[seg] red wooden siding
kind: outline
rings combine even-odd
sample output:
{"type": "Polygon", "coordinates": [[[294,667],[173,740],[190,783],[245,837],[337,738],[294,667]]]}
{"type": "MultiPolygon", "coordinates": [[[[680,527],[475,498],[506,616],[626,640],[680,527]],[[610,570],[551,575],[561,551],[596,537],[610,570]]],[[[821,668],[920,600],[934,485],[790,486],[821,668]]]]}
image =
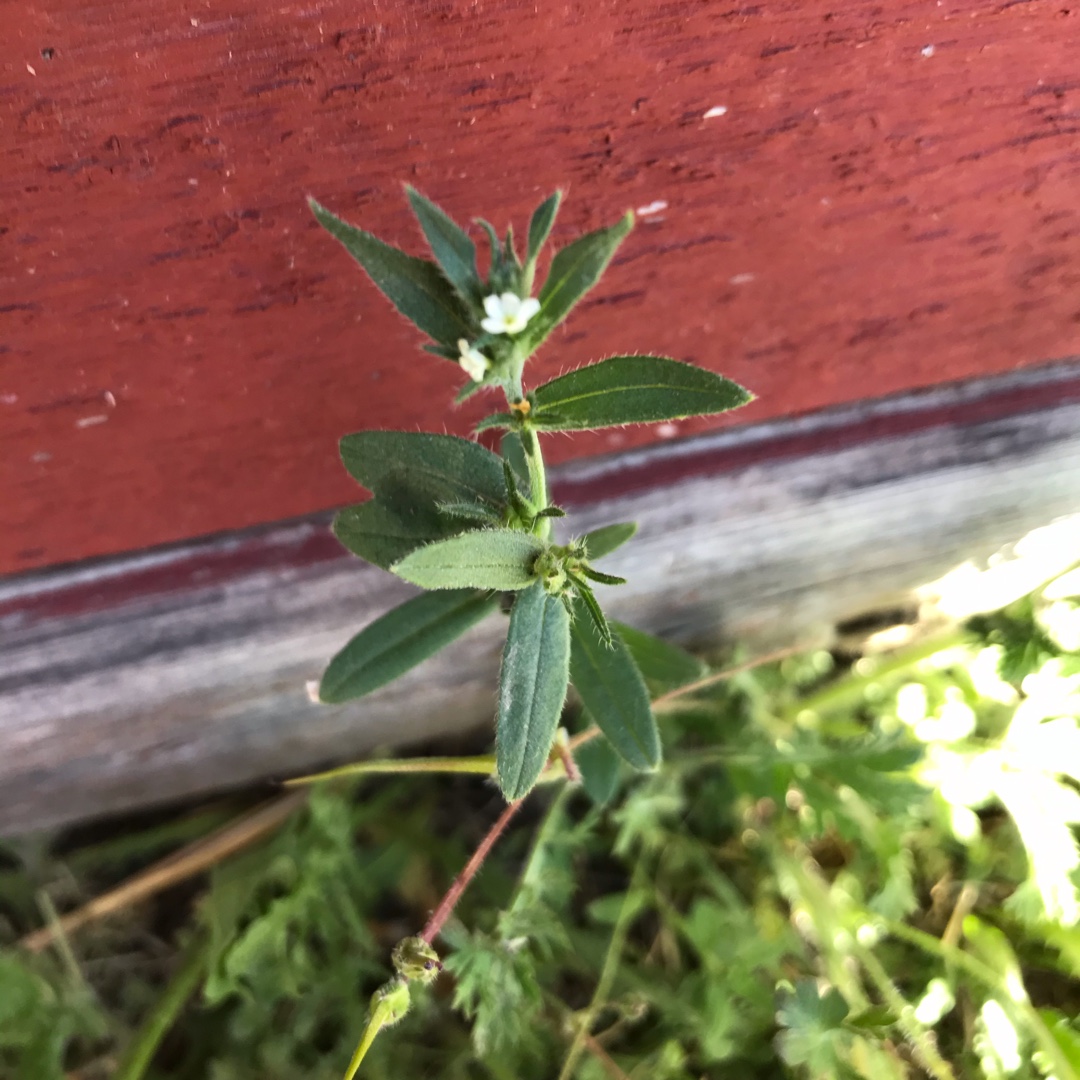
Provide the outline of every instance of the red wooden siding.
{"type": "MultiPolygon", "coordinates": [[[[736,377],[761,396],[735,423],[772,417],[1080,353],[1080,7],[1058,2],[792,0],[756,3],[626,0],[539,4],[514,0],[279,3],[56,2],[8,6],[0,52],[0,574],[291,517],[350,501],[357,491],[336,463],[335,437],[366,425],[466,429],[483,404],[446,415],[443,404],[460,378],[453,365],[416,353],[414,336],[308,216],[305,194],[417,252],[421,248],[398,186],[407,179],[463,220],[476,213],[516,223],[557,184],[570,188],[555,240],[563,242],[629,208],[647,208],[605,283],[535,362],[534,379],[605,353],[644,349],[694,360],[736,377]]],[[[590,454],[658,438],[650,429],[555,441],[556,458],[590,454]]]]}

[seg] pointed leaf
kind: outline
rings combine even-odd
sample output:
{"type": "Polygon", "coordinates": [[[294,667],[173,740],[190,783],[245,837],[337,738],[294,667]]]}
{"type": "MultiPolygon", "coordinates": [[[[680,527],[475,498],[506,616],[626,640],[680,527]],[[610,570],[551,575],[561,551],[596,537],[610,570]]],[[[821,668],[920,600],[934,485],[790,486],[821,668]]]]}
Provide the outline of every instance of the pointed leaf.
{"type": "Polygon", "coordinates": [[[613,620],[611,626],[626,645],[649,688],[656,694],[693,683],[705,676],[709,670],[707,665],[681,648],[645,632],[613,620]]]}
{"type": "Polygon", "coordinates": [[[484,526],[502,525],[504,521],[488,506],[483,504],[464,502],[440,502],[435,505],[439,513],[448,517],[477,522],[484,526]]]}
{"type": "Polygon", "coordinates": [[[459,534],[469,527],[466,522],[441,517],[432,507],[414,506],[410,508],[391,506],[377,498],[341,510],[334,520],[333,531],[338,540],[351,552],[386,570],[418,548],[459,534]]]}
{"type": "Polygon", "coordinates": [[[568,373],[536,389],[534,395],[536,405],[529,418],[537,428],[551,430],[582,430],[636,423],[648,423],[726,412],[753,400],[753,395],[731,380],[691,364],[662,357],[636,355],[613,357],[568,373]]]}
{"type": "Polygon", "coordinates": [[[628,650],[620,638],[615,637],[611,649],[605,645],[591,620],[578,610],[573,621],[571,633],[571,680],[585,707],[620,756],[637,770],[655,769],[661,761],[660,739],[645,683],[628,650]]]}
{"type": "Polygon", "coordinates": [[[374,493],[380,494],[388,487],[398,488],[406,479],[411,490],[425,493],[434,501],[457,502],[484,502],[496,506],[506,505],[502,458],[477,443],[449,435],[395,431],[365,431],[343,437],[340,442],[341,458],[350,475],[374,493]]]}
{"type": "Polygon", "coordinates": [[[496,758],[499,784],[508,802],[522,798],[532,787],[546,764],[566,695],[570,646],[569,616],[561,600],[546,593],[541,583],[537,582],[517,596],[513,608],[501,667],[496,740],[496,758]]]}
{"type": "Polygon", "coordinates": [[[562,197],[562,192],[558,190],[537,207],[530,220],[528,235],[528,246],[527,259],[530,264],[534,264],[541,249],[549,236],[555,220],[562,197]]]}
{"type": "Polygon", "coordinates": [[[618,787],[620,767],[620,759],[607,739],[601,736],[583,744],[574,753],[574,758],[582,776],[582,782],[587,794],[599,806],[606,805],[613,797],[618,787]]]}
{"type": "Polygon", "coordinates": [[[589,233],[555,254],[539,297],[541,309],[531,320],[523,336],[527,352],[533,351],[567,315],[580,298],[596,284],[619,245],[633,227],[633,214],[628,212],[619,222],[608,228],[589,233]]]}
{"type": "Polygon", "coordinates": [[[533,566],[544,545],[537,537],[521,531],[506,529],[485,529],[473,531],[420,548],[392,566],[391,572],[425,589],[478,588],[498,590],[516,590],[525,588],[534,582],[533,566]]]}
{"type": "Polygon", "coordinates": [[[344,246],[399,312],[436,341],[448,347],[455,347],[458,339],[471,337],[473,333],[472,320],[463,302],[436,264],[411,256],[385,243],[374,236],[341,220],[314,200],[309,198],[309,205],[321,225],[344,246]]]}
{"type": "Polygon", "coordinates": [[[592,560],[604,557],[612,552],[632,538],[637,532],[638,526],[636,522],[629,522],[609,525],[588,532],[581,538],[585,545],[588,559],[592,560]]]}
{"type": "Polygon", "coordinates": [[[576,577],[572,577],[580,605],[578,612],[583,608],[592,621],[594,629],[603,645],[609,649],[613,647],[613,636],[607,621],[592,591],[585,582],[576,577]]]}
{"type": "Polygon", "coordinates": [[[590,566],[582,566],[581,571],[583,576],[595,582],[608,585],[618,585],[625,584],[627,579],[619,576],[607,574],[596,569],[590,566]]]}
{"type": "Polygon", "coordinates": [[[494,429],[508,429],[512,427],[514,419],[513,414],[506,412],[502,412],[489,415],[481,420],[475,425],[473,430],[478,433],[485,430],[494,429]]]}
{"type": "Polygon", "coordinates": [[[407,184],[406,191],[413,211],[419,222],[435,258],[446,277],[466,302],[475,303],[479,301],[481,286],[477,269],[475,245],[464,230],[459,226],[439,207],[407,184]]]}
{"type": "Polygon", "coordinates": [[[510,432],[503,436],[500,442],[500,455],[511,464],[517,477],[519,489],[526,497],[530,496],[529,471],[528,462],[520,436],[515,432],[510,432]]]}
{"type": "Polygon", "coordinates": [[[425,593],[408,601],[372,622],[357,634],[332,660],[321,680],[319,694],[321,702],[334,704],[360,697],[390,682],[440,650],[498,607],[498,595],[473,589],[425,593]]]}

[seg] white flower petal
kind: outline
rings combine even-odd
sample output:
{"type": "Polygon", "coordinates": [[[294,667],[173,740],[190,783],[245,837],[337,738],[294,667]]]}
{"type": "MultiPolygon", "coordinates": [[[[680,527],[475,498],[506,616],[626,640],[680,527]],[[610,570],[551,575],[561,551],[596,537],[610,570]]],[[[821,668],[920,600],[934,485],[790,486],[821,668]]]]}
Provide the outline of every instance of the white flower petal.
{"type": "Polygon", "coordinates": [[[498,295],[493,294],[483,298],[483,305],[486,315],[492,320],[501,320],[503,313],[503,305],[501,299],[498,295]]]}
{"type": "Polygon", "coordinates": [[[540,303],[538,299],[530,297],[521,302],[520,315],[527,322],[540,311],[540,303]]]}
{"type": "Polygon", "coordinates": [[[482,319],[480,324],[483,330],[490,334],[501,334],[506,332],[506,328],[503,320],[500,314],[499,318],[494,317],[482,319]]]}

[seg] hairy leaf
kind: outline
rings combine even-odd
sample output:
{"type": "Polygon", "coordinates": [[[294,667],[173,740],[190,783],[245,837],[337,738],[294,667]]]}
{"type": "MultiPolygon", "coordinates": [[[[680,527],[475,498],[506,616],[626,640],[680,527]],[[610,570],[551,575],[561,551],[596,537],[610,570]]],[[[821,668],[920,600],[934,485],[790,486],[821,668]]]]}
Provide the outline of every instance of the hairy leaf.
{"type": "Polygon", "coordinates": [[[457,339],[471,337],[474,331],[472,321],[464,303],[435,263],[411,256],[383,242],[369,233],[345,222],[310,198],[309,204],[319,223],[343,245],[400,313],[440,344],[456,348],[457,339]]]}
{"type": "Polygon", "coordinates": [[[405,506],[405,498],[393,506],[377,497],[361,504],[345,508],[334,518],[333,531],[338,540],[351,552],[381,568],[388,569],[416,549],[457,535],[469,527],[468,522],[440,516],[431,506],[417,505],[405,506]]]}
{"type": "Polygon", "coordinates": [[[530,220],[527,242],[527,254],[524,271],[523,290],[524,294],[531,294],[533,286],[539,253],[549,236],[555,220],[562,197],[562,192],[557,190],[536,208],[530,220]]]}
{"type": "Polygon", "coordinates": [[[573,754],[582,776],[582,782],[587,794],[598,805],[602,806],[611,801],[618,787],[620,760],[618,755],[608,740],[601,736],[583,744],[573,754]]]}
{"type": "Polygon", "coordinates": [[[617,636],[610,647],[606,645],[593,622],[578,610],[573,621],[571,636],[571,679],[586,709],[620,756],[637,770],[654,770],[661,761],[660,739],[645,683],[627,648],[617,636]]]}
{"type": "Polygon", "coordinates": [[[498,595],[476,590],[453,590],[427,593],[408,601],[372,622],[356,635],[332,660],[321,680],[319,695],[324,703],[338,703],[362,696],[390,682],[437,652],[498,607],[498,595]]]}
{"type": "Polygon", "coordinates": [[[590,560],[601,558],[609,554],[628,541],[636,534],[638,527],[637,522],[629,522],[609,525],[588,532],[581,538],[586,547],[587,556],[590,560]]]}
{"type": "Polygon", "coordinates": [[[579,430],[680,419],[692,416],[716,414],[731,410],[752,401],[752,395],[733,381],[694,365],[662,357],[635,355],[613,357],[568,373],[534,390],[536,405],[530,417],[536,428],[551,430],[579,430]]]}
{"type": "Polygon", "coordinates": [[[496,756],[499,784],[508,802],[522,798],[532,787],[546,763],[566,695],[570,647],[570,617],[561,600],[547,593],[539,581],[517,596],[513,609],[501,666],[496,737],[496,756]]]}
{"type": "Polygon", "coordinates": [[[633,226],[633,214],[628,212],[619,222],[610,227],[587,234],[555,254],[539,297],[541,309],[532,319],[523,336],[527,351],[533,351],[567,315],[580,298],[596,284],[617,248],[633,226]]]}
{"type": "Polygon", "coordinates": [[[464,230],[459,226],[439,207],[410,186],[405,186],[408,198],[436,260],[444,274],[465,302],[476,304],[479,300],[481,287],[477,270],[475,245],[464,230]]]}
{"type": "Polygon", "coordinates": [[[450,589],[473,588],[500,590],[522,590],[534,581],[533,566],[544,545],[537,537],[521,531],[506,529],[481,529],[432,544],[415,551],[390,568],[395,574],[425,589],[450,589]]]}
{"type": "Polygon", "coordinates": [[[656,694],[695,682],[704,676],[709,669],[705,663],[679,647],[647,633],[613,620],[611,626],[626,645],[649,688],[656,694]]]}
{"type": "Polygon", "coordinates": [[[506,495],[501,458],[477,443],[451,435],[396,431],[365,431],[345,436],[340,440],[340,453],[345,467],[354,478],[377,495],[382,495],[387,488],[399,489],[405,483],[414,494],[424,493],[433,502],[479,502],[497,506],[506,505],[506,495]]]}

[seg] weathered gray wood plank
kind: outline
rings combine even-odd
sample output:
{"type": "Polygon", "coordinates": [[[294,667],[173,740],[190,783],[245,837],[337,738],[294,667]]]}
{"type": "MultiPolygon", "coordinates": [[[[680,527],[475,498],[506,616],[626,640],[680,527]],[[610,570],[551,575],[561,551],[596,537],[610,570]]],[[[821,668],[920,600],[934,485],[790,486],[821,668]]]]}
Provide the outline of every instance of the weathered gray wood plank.
{"type": "MultiPolygon", "coordinates": [[[[392,576],[335,554],[322,518],[117,561],[0,581],[0,832],[13,833],[257,781],[485,722],[491,713],[502,628],[497,616],[398,683],[357,704],[330,708],[310,703],[304,688],[355,629],[411,593],[392,576]]],[[[576,529],[636,518],[641,533],[604,566],[631,583],[604,593],[612,615],[685,642],[743,641],[760,649],[800,640],[826,640],[835,622],[910,597],[912,589],[969,558],[981,559],[1036,527],[1080,510],[1080,397],[1074,368],[1060,366],[1020,375],[576,463],[557,472],[555,489],[567,506],[595,496],[601,501],[572,515],[576,529]]]]}

